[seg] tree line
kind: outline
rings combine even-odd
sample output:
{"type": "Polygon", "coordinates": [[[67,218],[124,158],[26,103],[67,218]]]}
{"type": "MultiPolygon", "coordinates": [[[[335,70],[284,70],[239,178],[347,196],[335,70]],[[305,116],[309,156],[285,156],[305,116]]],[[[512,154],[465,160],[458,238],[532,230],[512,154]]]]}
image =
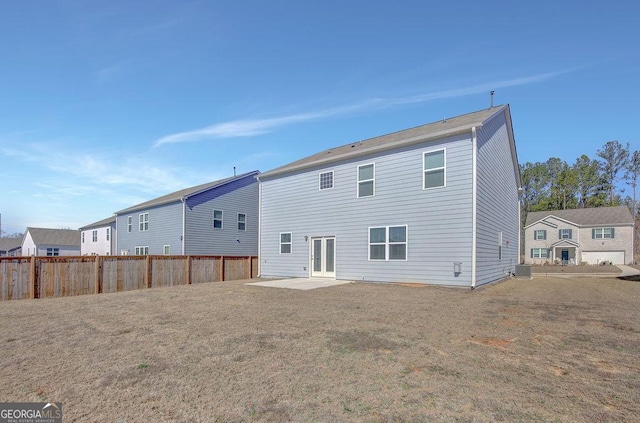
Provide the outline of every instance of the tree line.
{"type": "Polygon", "coordinates": [[[540,211],[613,206],[625,204],[633,211],[634,217],[638,218],[637,196],[637,185],[640,172],[640,151],[631,151],[629,144],[624,145],[617,141],[608,141],[596,154],[597,158],[592,159],[584,153],[571,165],[555,156],[545,162],[527,163],[520,165],[522,184],[522,202],[524,214],[533,211],[540,211]]]}

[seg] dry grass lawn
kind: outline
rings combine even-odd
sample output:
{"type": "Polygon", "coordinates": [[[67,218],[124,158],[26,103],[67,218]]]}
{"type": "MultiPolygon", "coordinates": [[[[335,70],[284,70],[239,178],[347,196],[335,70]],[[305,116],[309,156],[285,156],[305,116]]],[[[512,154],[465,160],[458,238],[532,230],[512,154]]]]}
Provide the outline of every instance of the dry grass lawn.
{"type": "Polygon", "coordinates": [[[470,290],[359,283],[309,291],[299,291],[248,286],[239,281],[68,298],[0,302],[1,378],[0,401],[62,401],[66,422],[119,422],[372,421],[529,421],[574,422],[638,421],[640,410],[640,283],[609,278],[536,278],[532,280],[511,280],[475,291],[470,290]]]}

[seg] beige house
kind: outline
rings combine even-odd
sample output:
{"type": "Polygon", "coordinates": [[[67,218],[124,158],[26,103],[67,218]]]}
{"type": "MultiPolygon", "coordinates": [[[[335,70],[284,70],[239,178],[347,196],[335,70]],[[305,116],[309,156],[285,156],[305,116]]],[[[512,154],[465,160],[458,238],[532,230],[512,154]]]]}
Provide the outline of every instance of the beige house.
{"type": "Polygon", "coordinates": [[[633,250],[634,222],[630,210],[626,206],[532,212],[528,214],[525,227],[525,264],[557,263],[570,264],[599,264],[603,262],[610,262],[614,264],[625,264],[633,262],[633,250]]]}

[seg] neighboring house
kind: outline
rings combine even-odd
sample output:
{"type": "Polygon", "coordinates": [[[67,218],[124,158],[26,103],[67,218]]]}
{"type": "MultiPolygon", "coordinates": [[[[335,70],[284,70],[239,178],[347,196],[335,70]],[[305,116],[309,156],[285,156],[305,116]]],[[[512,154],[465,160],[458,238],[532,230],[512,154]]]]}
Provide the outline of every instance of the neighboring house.
{"type": "Polygon", "coordinates": [[[110,217],[80,228],[81,234],[81,255],[114,255],[116,243],[116,216],[110,217]]]}
{"type": "Polygon", "coordinates": [[[123,255],[219,255],[240,256],[257,255],[258,223],[258,199],[259,185],[257,180],[258,170],[248,173],[185,189],[116,212],[117,242],[117,253],[123,255]]]}
{"type": "Polygon", "coordinates": [[[5,256],[10,256],[14,257],[17,256],[21,256],[21,250],[22,238],[0,238],[0,257],[5,256]]]}
{"type": "Polygon", "coordinates": [[[619,264],[629,263],[633,261],[633,236],[634,220],[627,206],[610,207],[532,212],[528,213],[525,229],[525,263],[532,264],[554,263],[559,262],[566,264],[578,264],[582,262],[590,264],[599,264],[604,261],[619,264]]]}
{"type": "Polygon", "coordinates": [[[519,246],[519,196],[520,178],[509,105],[503,105],[327,150],[260,175],[261,186],[260,277],[323,277],[350,280],[409,282],[473,287],[503,279],[516,270],[519,246]]]}
{"type": "Polygon", "coordinates": [[[62,229],[34,228],[28,226],[22,242],[22,252],[23,256],[80,256],[80,231],[76,230],[62,229]]]}

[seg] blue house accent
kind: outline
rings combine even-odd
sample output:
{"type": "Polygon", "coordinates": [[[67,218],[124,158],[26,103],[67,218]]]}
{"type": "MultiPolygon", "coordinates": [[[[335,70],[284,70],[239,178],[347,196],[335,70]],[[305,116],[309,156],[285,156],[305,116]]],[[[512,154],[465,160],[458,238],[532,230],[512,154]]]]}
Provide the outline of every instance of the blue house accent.
{"type": "Polygon", "coordinates": [[[520,178],[509,105],[495,107],[327,150],[260,175],[260,277],[314,277],[387,282],[407,282],[474,287],[509,277],[519,260],[520,209],[519,196],[520,178]]]}
{"type": "Polygon", "coordinates": [[[257,255],[258,233],[258,170],[182,190],[136,205],[116,213],[117,243],[117,253],[121,255],[218,255],[241,256],[257,255]]]}

